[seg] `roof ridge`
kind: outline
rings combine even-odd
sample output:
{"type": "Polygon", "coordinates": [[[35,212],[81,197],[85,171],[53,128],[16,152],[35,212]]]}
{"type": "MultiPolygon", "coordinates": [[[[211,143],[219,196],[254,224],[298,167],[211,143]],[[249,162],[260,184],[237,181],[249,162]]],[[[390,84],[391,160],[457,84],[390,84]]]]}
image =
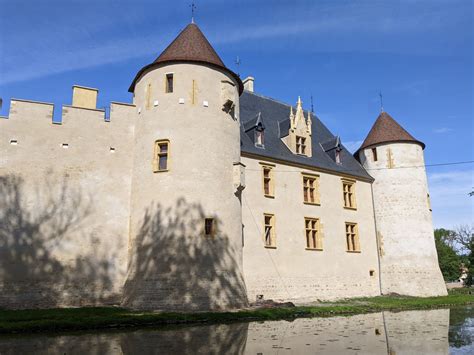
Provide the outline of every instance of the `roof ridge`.
{"type": "MultiPolygon", "coordinates": [[[[261,98],[264,99],[269,100],[281,105],[285,106],[289,108],[292,107],[294,108],[294,106],[283,102],[273,98],[252,92],[253,91],[244,90],[244,92],[261,98]]],[[[317,118],[318,120],[319,118],[315,113],[308,110],[303,109],[303,112],[307,113],[311,113],[312,116],[317,118]]]]}

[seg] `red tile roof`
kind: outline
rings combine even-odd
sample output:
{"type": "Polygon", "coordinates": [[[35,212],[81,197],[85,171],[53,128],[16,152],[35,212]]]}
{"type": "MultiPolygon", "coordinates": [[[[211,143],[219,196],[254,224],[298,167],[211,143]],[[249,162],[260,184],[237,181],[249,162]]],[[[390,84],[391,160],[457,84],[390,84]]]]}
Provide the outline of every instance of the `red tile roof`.
{"type": "Polygon", "coordinates": [[[160,65],[176,62],[190,62],[206,64],[218,69],[223,70],[232,76],[237,81],[239,88],[239,95],[243,90],[243,85],[239,76],[227,68],[221,59],[202,32],[196,24],[192,23],[185,27],[173,41],[158,57],[154,62],[146,66],[139,71],[132,83],[129,89],[130,93],[134,91],[135,85],[138,80],[147,69],[160,65]]]}
{"type": "Polygon", "coordinates": [[[224,64],[214,49],[196,24],[192,23],[187,26],[182,31],[175,39],[160,55],[155,61],[154,63],[161,63],[171,61],[195,61],[209,63],[225,68],[224,64]]]}
{"type": "Polygon", "coordinates": [[[382,112],[378,117],[367,136],[360,148],[357,150],[356,154],[361,150],[366,148],[372,146],[379,144],[393,142],[412,142],[421,145],[424,150],[425,144],[417,140],[394,120],[388,113],[382,112]]]}

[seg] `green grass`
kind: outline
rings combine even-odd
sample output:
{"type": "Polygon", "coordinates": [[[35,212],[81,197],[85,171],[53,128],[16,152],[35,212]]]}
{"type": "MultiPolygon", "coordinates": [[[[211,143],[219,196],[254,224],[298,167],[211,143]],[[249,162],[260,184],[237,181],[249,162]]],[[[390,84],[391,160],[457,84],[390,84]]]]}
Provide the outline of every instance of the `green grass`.
{"type": "Polygon", "coordinates": [[[331,303],[327,302],[312,306],[284,308],[263,308],[230,312],[196,313],[180,313],[164,312],[160,313],[146,312],[139,312],[116,307],[94,307],[39,310],[0,310],[0,333],[45,332],[132,327],[161,326],[175,324],[191,324],[214,323],[237,322],[242,321],[290,319],[301,317],[308,317],[342,315],[347,315],[388,310],[396,311],[438,308],[461,305],[474,304],[474,296],[460,291],[450,292],[449,296],[424,298],[412,297],[382,297],[349,299],[331,303]]]}

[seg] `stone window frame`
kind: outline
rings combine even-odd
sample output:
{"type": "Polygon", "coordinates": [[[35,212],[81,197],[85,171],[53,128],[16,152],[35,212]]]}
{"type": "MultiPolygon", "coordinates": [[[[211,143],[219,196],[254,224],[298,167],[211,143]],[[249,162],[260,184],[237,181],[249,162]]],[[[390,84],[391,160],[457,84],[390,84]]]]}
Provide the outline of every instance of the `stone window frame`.
{"type": "Polygon", "coordinates": [[[175,79],[174,72],[167,72],[169,73],[165,73],[165,81],[164,79],[165,87],[165,93],[173,93],[174,91],[174,87],[175,79]],[[170,77],[171,79],[171,88],[170,85],[170,77]]]}
{"type": "Polygon", "coordinates": [[[203,235],[206,237],[215,237],[217,230],[216,221],[214,217],[205,217],[203,220],[203,235]],[[210,230],[208,233],[208,221],[212,222],[211,223],[210,230]]]}
{"type": "Polygon", "coordinates": [[[275,197],[274,172],[275,165],[274,164],[264,163],[260,163],[262,167],[262,187],[263,195],[266,197],[270,198],[274,198],[275,197]],[[265,171],[269,172],[268,176],[265,176],[265,171]],[[268,182],[268,194],[267,192],[266,185],[268,182]]]}
{"type": "Polygon", "coordinates": [[[343,207],[346,209],[353,210],[357,210],[356,195],[356,180],[346,178],[342,178],[341,181],[342,181],[343,201],[343,207]]]}
{"type": "Polygon", "coordinates": [[[320,176],[316,174],[302,173],[303,193],[303,203],[311,205],[320,205],[320,176]],[[314,197],[311,199],[310,197],[314,197]],[[311,193],[312,190],[312,195],[311,193]]]}
{"type": "Polygon", "coordinates": [[[361,253],[360,242],[358,227],[358,224],[354,222],[345,222],[346,250],[346,252],[351,253],[361,253]]]}
{"type": "Polygon", "coordinates": [[[276,249],[276,242],[275,221],[275,215],[270,213],[264,213],[264,231],[263,236],[264,244],[265,248],[276,249]]]}
{"type": "Polygon", "coordinates": [[[154,144],[153,155],[153,171],[154,173],[163,172],[168,172],[170,169],[170,140],[168,139],[158,139],[160,140],[155,140],[154,144]],[[162,156],[166,156],[166,169],[160,169],[159,163],[162,156]],[[165,144],[167,148],[165,152],[161,152],[161,146],[165,144]]]}
{"type": "Polygon", "coordinates": [[[305,236],[306,248],[304,249],[309,250],[322,251],[323,249],[322,231],[321,228],[320,218],[312,217],[304,217],[305,236]]]}
{"type": "Polygon", "coordinates": [[[374,162],[378,161],[377,149],[378,148],[374,147],[372,149],[371,147],[372,158],[374,162]]]}

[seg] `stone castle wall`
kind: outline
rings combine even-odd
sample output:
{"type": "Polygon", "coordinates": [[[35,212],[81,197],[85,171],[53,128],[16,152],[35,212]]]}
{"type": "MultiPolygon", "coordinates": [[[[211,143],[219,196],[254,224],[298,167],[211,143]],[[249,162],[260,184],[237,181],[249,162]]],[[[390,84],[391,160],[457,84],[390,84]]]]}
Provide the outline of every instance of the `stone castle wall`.
{"type": "Polygon", "coordinates": [[[348,297],[375,296],[380,294],[377,253],[370,183],[355,179],[356,210],[344,208],[341,176],[326,173],[285,164],[247,157],[243,157],[242,161],[246,166],[246,188],[243,193],[244,259],[244,273],[250,301],[255,301],[257,295],[263,295],[264,299],[307,301],[348,297]],[[320,175],[320,205],[303,204],[302,172],[320,175]],[[304,217],[320,218],[323,250],[306,250],[304,217]],[[345,229],[345,222],[358,223],[360,241],[360,253],[347,252],[345,229]],[[273,165],[275,188],[274,198],[264,197],[262,182],[262,163],[273,165]],[[264,213],[274,214],[275,222],[276,248],[265,248],[264,243],[264,213]]]}
{"type": "Polygon", "coordinates": [[[0,307],[25,308],[119,303],[126,272],[129,225],[132,159],[135,112],[134,105],[111,103],[110,123],[105,121],[104,111],[100,110],[63,106],[61,124],[52,124],[53,104],[12,99],[9,118],[0,120],[0,307]]]}
{"type": "Polygon", "coordinates": [[[394,293],[417,296],[433,296],[446,294],[446,288],[439,268],[433,233],[432,217],[429,202],[427,179],[425,169],[423,151],[421,145],[410,143],[393,143],[377,146],[377,161],[374,161],[373,154],[370,148],[360,153],[361,161],[364,166],[375,179],[373,186],[373,191],[377,232],[379,240],[382,282],[382,290],[383,294],[394,293]]]}
{"type": "Polygon", "coordinates": [[[239,99],[237,82],[226,73],[204,65],[180,63],[159,67],[145,73],[138,81],[135,88],[135,103],[139,112],[136,130],[135,153],[132,187],[131,242],[130,267],[124,295],[124,305],[139,308],[190,310],[238,308],[247,305],[246,293],[242,275],[242,250],[241,207],[238,194],[234,185],[233,164],[240,162],[240,122],[238,113],[239,99]],[[168,167],[166,171],[154,172],[152,163],[155,140],[169,140],[168,167]],[[215,232],[212,236],[204,236],[204,218],[214,218],[215,232]],[[231,99],[237,107],[234,115],[223,110],[223,104],[231,99]],[[173,92],[166,93],[165,82],[168,73],[173,73],[173,92]]]}

